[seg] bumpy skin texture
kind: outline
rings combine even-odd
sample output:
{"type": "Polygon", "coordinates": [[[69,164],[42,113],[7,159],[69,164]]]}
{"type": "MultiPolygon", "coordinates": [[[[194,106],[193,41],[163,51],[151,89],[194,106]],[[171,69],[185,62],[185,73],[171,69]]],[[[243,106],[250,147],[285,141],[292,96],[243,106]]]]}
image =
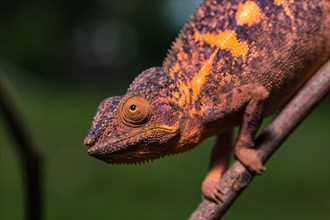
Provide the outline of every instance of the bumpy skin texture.
{"type": "Polygon", "coordinates": [[[232,131],[235,126],[240,125],[240,132],[233,149],[236,157],[252,172],[262,173],[263,167],[253,148],[253,140],[263,118],[280,109],[304,83],[310,78],[317,68],[329,58],[330,8],[328,0],[308,1],[277,0],[273,1],[205,0],[196,10],[173,44],[162,66],[148,69],[139,75],[133,82],[124,96],[110,97],[101,103],[85,142],[89,147],[88,154],[110,163],[135,163],[189,150],[206,138],[213,135],[218,135],[212,154],[209,172],[202,185],[203,196],[217,202],[221,201],[221,193],[217,189],[220,178],[227,167],[232,148],[232,131]]]}

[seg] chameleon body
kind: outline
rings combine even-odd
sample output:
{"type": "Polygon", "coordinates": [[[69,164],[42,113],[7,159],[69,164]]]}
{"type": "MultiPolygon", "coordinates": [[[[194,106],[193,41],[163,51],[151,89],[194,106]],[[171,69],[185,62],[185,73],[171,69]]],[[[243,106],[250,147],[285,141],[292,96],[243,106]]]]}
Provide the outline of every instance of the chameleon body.
{"type": "Polygon", "coordinates": [[[217,188],[222,175],[227,167],[231,152],[252,172],[261,173],[264,169],[254,149],[254,137],[259,128],[263,118],[274,113],[281,108],[329,57],[329,22],[330,6],[328,0],[310,1],[277,0],[271,1],[205,0],[200,5],[184,27],[172,46],[161,67],[154,67],[146,70],[139,75],[130,86],[125,95],[107,98],[99,106],[91,128],[85,140],[90,155],[109,163],[136,163],[186,151],[192,148],[209,136],[217,135],[217,139],[212,151],[209,171],[202,185],[202,192],[205,197],[216,202],[221,201],[221,195],[217,188]],[[239,134],[234,145],[232,140],[233,127],[240,126],[239,134]]]}

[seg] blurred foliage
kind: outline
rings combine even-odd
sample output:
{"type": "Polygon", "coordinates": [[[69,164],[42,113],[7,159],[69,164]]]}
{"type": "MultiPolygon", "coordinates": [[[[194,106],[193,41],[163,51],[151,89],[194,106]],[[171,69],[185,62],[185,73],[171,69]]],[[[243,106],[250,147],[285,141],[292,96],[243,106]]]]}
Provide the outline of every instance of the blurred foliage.
{"type": "MultiPolygon", "coordinates": [[[[213,138],[207,140],[197,148],[189,152],[138,166],[111,166],[88,156],[82,142],[88,130],[98,104],[105,97],[124,93],[128,85],[138,73],[151,66],[160,66],[173,39],[199,1],[63,1],[14,1],[0,2],[0,30],[1,80],[7,78],[11,83],[23,115],[33,135],[45,156],[43,168],[45,219],[186,219],[200,201],[200,185],[206,172],[213,138]]],[[[329,219],[329,153],[330,109],[328,97],[283,145],[267,164],[268,171],[261,177],[256,178],[252,184],[229,211],[226,219],[329,219]]],[[[0,219],[23,219],[23,207],[22,174],[12,145],[12,141],[0,114],[0,219]]]]}

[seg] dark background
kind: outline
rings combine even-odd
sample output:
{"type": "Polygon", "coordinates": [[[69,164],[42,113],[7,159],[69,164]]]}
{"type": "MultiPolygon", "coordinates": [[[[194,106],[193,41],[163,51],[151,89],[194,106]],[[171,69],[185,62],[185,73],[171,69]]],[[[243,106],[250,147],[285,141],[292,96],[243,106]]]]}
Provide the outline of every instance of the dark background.
{"type": "MultiPolygon", "coordinates": [[[[97,106],[103,98],[124,93],[131,81],[143,70],[153,66],[160,66],[172,42],[182,26],[199,2],[195,1],[122,1],[103,0],[93,1],[0,1],[0,30],[1,80],[9,84],[31,134],[44,155],[43,170],[43,182],[44,214],[46,219],[186,219],[201,200],[200,185],[206,173],[213,138],[206,141],[193,151],[137,166],[112,166],[88,156],[82,142],[89,128],[97,106]]],[[[281,148],[266,165],[268,169],[262,177],[258,177],[228,212],[226,219],[329,219],[329,134],[330,130],[329,119],[330,106],[328,97],[284,144],[281,148]]],[[[0,219],[22,219],[24,214],[22,175],[11,137],[1,111],[0,134],[0,219]]]]}

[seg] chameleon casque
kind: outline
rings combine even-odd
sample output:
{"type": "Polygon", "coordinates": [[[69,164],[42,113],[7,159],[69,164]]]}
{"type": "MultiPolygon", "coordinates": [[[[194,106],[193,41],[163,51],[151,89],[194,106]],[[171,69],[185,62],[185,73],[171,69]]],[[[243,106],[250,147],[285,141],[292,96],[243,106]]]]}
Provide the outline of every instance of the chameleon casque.
{"type": "Polygon", "coordinates": [[[133,82],[124,96],[116,96],[105,99],[99,106],[91,128],[83,143],[89,146],[88,154],[109,163],[136,163],[186,151],[194,147],[203,140],[217,134],[217,139],[213,147],[209,171],[202,185],[202,192],[205,198],[217,202],[221,201],[221,194],[218,189],[220,178],[227,168],[231,153],[252,172],[260,174],[264,168],[254,149],[254,137],[260,126],[263,118],[272,114],[283,107],[295,93],[329,57],[330,5],[328,0],[309,1],[275,0],[254,1],[204,0],[196,10],[174,42],[161,67],[152,67],[141,73],[133,82]],[[234,126],[240,127],[236,142],[232,143],[234,126]]]}

